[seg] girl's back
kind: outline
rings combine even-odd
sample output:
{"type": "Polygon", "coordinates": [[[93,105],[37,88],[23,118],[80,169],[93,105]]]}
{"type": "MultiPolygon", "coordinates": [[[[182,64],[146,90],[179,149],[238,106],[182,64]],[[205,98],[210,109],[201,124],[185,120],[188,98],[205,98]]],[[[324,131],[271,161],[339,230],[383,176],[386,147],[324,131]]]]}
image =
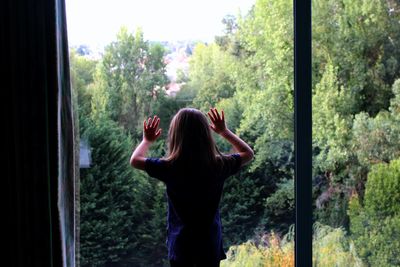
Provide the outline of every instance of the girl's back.
{"type": "Polygon", "coordinates": [[[217,261],[226,258],[222,244],[221,221],[218,207],[221,199],[224,182],[226,178],[238,171],[241,165],[241,159],[239,154],[231,154],[233,155],[220,157],[219,163],[212,167],[207,167],[186,162],[178,162],[171,164],[164,160],[156,158],[147,158],[145,168],[149,175],[166,183],[168,204],[168,236],[167,241],[169,252],[169,258],[173,260],[187,260],[200,259],[210,261],[217,261]]]}
{"type": "Polygon", "coordinates": [[[161,129],[157,129],[160,120],[155,116],[153,120],[144,121],[144,139],[132,154],[131,161],[132,166],[146,171],[149,175],[166,183],[168,206],[168,223],[167,234],[168,255],[172,266],[180,262],[184,266],[192,266],[196,263],[201,263],[205,266],[219,266],[219,261],[226,258],[222,244],[221,222],[219,210],[219,205],[225,180],[239,170],[241,166],[251,160],[253,156],[253,150],[242,140],[226,128],[223,110],[221,117],[216,109],[211,109],[208,114],[213,124],[209,125],[206,117],[199,110],[186,108],[180,110],[174,117],[171,123],[168,135],[168,145],[169,149],[167,158],[146,158],[145,155],[150,145],[161,133],[161,129]],[[211,134],[210,128],[230,142],[238,153],[229,155],[222,155],[216,146],[211,134]]]}

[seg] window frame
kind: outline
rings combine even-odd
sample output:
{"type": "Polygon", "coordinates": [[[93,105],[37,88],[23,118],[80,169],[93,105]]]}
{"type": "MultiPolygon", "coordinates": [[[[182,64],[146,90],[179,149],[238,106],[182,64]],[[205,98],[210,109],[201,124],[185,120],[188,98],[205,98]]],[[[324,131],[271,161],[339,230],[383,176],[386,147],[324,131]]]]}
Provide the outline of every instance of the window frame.
{"type": "Polygon", "coordinates": [[[312,163],[312,94],[311,87],[312,73],[311,62],[312,50],[311,35],[312,31],[311,20],[311,0],[293,0],[294,32],[294,112],[295,132],[294,136],[295,158],[295,253],[295,267],[307,267],[312,266],[312,163]]]}

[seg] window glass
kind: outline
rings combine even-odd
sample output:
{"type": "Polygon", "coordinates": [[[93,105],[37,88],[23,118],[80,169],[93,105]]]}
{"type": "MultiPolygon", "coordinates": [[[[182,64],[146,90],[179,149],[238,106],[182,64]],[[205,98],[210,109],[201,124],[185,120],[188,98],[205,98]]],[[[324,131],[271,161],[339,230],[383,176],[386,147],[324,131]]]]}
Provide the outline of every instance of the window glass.
{"type": "MultiPolygon", "coordinates": [[[[81,141],[79,220],[79,263],[84,266],[168,266],[167,235],[167,202],[164,183],[151,177],[145,172],[132,168],[129,163],[132,152],[142,139],[143,120],[154,115],[160,116],[161,137],[151,145],[148,157],[160,158],[168,154],[167,137],[170,121],[181,107],[194,107],[206,113],[211,106],[224,111],[227,126],[253,148],[256,157],[248,164],[244,165],[238,173],[226,180],[220,205],[222,224],[223,244],[227,259],[221,262],[221,266],[294,266],[294,208],[293,33],[293,2],[288,0],[226,1],[149,1],[145,2],[121,1],[107,2],[66,0],[70,47],[71,78],[81,141]]],[[[212,134],[221,153],[229,154],[237,152],[225,139],[214,133],[212,134]]]]}
{"type": "Polygon", "coordinates": [[[400,46],[400,9],[397,1],[378,1],[344,0],[346,1],[313,1],[312,35],[313,63],[313,207],[314,230],[313,239],[313,266],[398,266],[400,262],[399,253],[400,219],[399,215],[400,165],[400,101],[400,74],[399,70],[400,46]]]}

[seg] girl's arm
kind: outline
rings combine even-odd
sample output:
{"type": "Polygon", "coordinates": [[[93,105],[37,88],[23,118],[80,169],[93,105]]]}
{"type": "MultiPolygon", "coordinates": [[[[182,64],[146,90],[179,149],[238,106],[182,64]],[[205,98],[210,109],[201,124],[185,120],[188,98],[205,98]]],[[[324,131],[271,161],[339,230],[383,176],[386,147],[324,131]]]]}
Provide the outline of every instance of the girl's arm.
{"type": "Polygon", "coordinates": [[[160,136],[162,128],[158,129],[157,128],[160,122],[160,118],[156,117],[155,115],[153,119],[149,118],[146,124],[146,120],[144,120],[143,125],[144,132],[142,141],[136,148],[133,152],[130,161],[131,166],[138,169],[144,170],[145,166],[146,154],[151,144],[160,136]]]}
{"type": "Polygon", "coordinates": [[[224,117],[224,113],[223,109],[220,116],[216,108],[211,108],[208,115],[211,120],[213,124],[210,125],[211,129],[224,138],[231,144],[241,157],[242,161],[242,166],[254,158],[254,153],[250,146],[227,128],[225,122],[224,117]]]}

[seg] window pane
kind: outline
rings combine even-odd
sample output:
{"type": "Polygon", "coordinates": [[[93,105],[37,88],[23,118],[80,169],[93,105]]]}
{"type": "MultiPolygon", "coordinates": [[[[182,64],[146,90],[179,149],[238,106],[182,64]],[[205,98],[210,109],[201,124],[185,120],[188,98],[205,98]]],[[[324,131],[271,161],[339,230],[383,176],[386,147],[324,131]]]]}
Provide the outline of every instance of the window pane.
{"type": "Polygon", "coordinates": [[[369,1],[313,1],[313,170],[313,193],[314,209],[313,260],[314,266],[398,266],[400,249],[399,241],[400,231],[399,203],[400,177],[400,79],[399,65],[400,51],[400,9],[397,1],[369,1]]]}
{"type": "MultiPolygon", "coordinates": [[[[206,114],[211,106],[223,110],[228,128],[251,146],[255,153],[255,158],[241,168],[239,172],[225,180],[220,206],[224,255],[228,258],[221,262],[221,266],[294,266],[294,211],[293,76],[293,15],[292,0],[220,1],[207,3],[196,1],[171,1],[127,4],[123,1],[116,1],[110,6],[94,1],[67,0],[72,85],[79,119],[80,145],[80,261],[81,266],[168,266],[167,223],[167,201],[166,188],[168,184],[151,177],[144,171],[132,168],[129,163],[132,152],[143,138],[143,120],[155,114],[160,117],[161,137],[152,144],[147,157],[160,158],[169,155],[168,142],[168,131],[172,118],[180,108],[193,107],[206,114]]],[[[226,140],[214,132],[213,137],[219,150],[225,155],[239,152],[226,140]]]]}

